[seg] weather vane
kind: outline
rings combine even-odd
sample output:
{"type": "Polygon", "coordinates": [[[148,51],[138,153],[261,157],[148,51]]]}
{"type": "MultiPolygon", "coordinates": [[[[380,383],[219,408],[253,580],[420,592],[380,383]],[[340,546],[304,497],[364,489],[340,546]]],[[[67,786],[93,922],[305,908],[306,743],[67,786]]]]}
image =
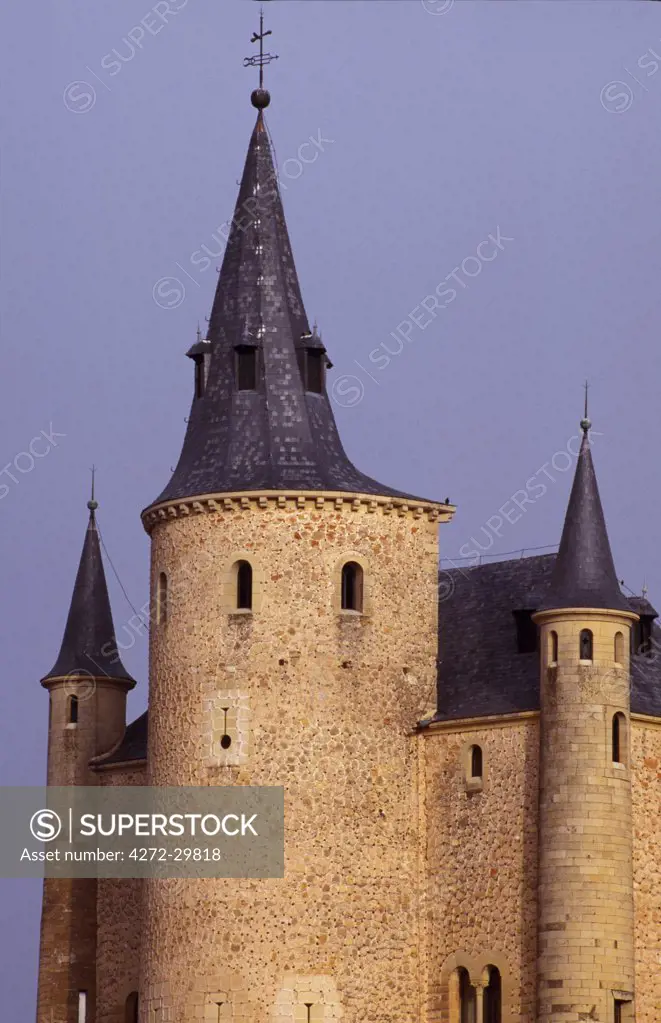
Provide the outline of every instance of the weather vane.
{"type": "Polygon", "coordinates": [[[250,41],[254,43],[259,42],[260,49],[258,54],[244,58],[244,67],[259,67],[259,89],[263,91],[264,85],[264,67],[269,64],[274,60],[278,59],[278,55],[269,54],[264,52],[264,40],[272,34],[272,30],[264,31],[264,14],[263,7],[260,11],[260,33],[255,32],[250,41]]]}

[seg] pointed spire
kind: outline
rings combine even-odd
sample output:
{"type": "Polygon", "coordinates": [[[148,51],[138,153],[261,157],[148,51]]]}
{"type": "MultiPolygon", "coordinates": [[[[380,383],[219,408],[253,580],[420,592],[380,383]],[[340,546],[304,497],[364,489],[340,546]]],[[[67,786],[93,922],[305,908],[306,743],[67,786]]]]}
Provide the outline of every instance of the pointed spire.
{"type": "Polygon", "coordinates": [[[210,360],[203,401],[193,401],[182,453],[170,483],[153,504],[182,498],[232,492],[285,489],[342,492],[410,497],[379,483],[357,471],[344,452],[325,385],[325,369],[331,367],[321,338],[310,330],[291,247],[269,134],[260,108],[250,142],[236,207],[229,234],[208,327],[210,360]],[[243,355],[251,364],[248,376],[256,385],[239,387],[237,364],[243,355]],[[307,369],[314,359],[321,362],[308,377],[307,369]]]}
{"type": "Polygon", "coordinates": [[[125,681],[131,688],[136,684],[124,667],[119,657],[101,552],[100,539],[96,523],[95,513],[98,505],[94,495],[94,470],[92,470],[92,495],[87,504],[90,514],[60,653],[51,671],[42,679],[42,683],[63,677],[106,678],[125,681]]]}
{"type": "Polygon", "coordinates": [[[558,609],[574,607],[619,610],[629,610],[629,604],[618,584],[594,467],[589,436],[591,423],[588,417],[587,399],[588,387],[586,382],[585,413],[581,425],[583,436],[560,545],[547,597],[544,602],[544,609],[558,609]]]}

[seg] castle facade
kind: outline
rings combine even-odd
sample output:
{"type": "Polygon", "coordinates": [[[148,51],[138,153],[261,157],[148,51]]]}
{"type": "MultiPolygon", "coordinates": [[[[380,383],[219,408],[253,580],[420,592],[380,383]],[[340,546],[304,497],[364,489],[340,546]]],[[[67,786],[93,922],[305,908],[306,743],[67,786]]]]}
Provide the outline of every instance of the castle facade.
{"type": "Polygon", "coordinates": [[[183,450],[171,481],[141,516],[151,542],[149,711],[126,726],[126,693],[135,686],[118,655],[93,502],[60,655],[42,682],[50,701],[48,780],[50,785],[284,785],[286,812],[286,876],[269,880],[45,880],[42,919],[37,1023],[576,1023],[661,1023],[661,674],[655,611],[646,597],[628,598],[618,585],[595,474],[586,420],[559,553],[450,571],[439,602],[439,526],[453,518],[454,506],[397,491],[360,473],[343,452],[326,386],[328,351],[305,315],[264,115],[269,95],[261,88],[252,97],[257,114],[207,332],[191,347],[194,393],[183,450]]]}

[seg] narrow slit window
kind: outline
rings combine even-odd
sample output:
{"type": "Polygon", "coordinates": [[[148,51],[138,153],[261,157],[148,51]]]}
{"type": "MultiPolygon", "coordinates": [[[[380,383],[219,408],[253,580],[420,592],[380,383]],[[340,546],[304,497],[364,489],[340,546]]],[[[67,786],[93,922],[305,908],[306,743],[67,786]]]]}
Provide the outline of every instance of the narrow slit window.
{"type": "Polygon", "coordinates": [[[470,753],[470,768],[471,778],[476,779],[483,779],[483,753],[482,748],[478,745],[472,745],[470,753]]]}
{"type": "Polygon", "coordinates": [[[238,610],[252,610],[253,588],[253,574],[252,567],[247,560],[242,560],[237,563],[236,578],[236,605],[238,610]]]}
{"type": "Polygon", "coordinates": [[[612,763],[625,764],[626,723],[626,719],[624,713],[618,712],[613,716],[612,723],[612,763]]]}
{"type": "Polygon", "coordinates": [[[581,630],[579,644],[579,649],[580,659],[586,661],[593,661],[593,635],[590,629],[581,630]]]}
{"type": "Polygon", "coordinates": [[[165,624],[168,617],[168,581],[165,573],[161,572],[158,577],[157,590],[157,621],[159,625],[165,624]]]}
{"type": "Polygon", "coordinates": [[[558,660],[558,635],[556,631],[552,630],[549,634],[549,660],[551,664],[556,664],[558,660]]]}
{"type": "Polygon", "coordinates": [[[78,696],[72,695],[69,700],[69,724],[77,724],[79,715],[79,701],[78,696]]]}
{"type": "Polygon", "coordinates": [[[125,1023],[138,1023],[139,997],[137,992],[131,992],[128,996],[125,1005],[125,1023]]]}
{"type": "Polygon", "coordinates": [[[619,664],[624,664],[624,638],[622,632],[616,632],[614,640],[614,661],[619,664]]]}
{"type": "Polygon", "coordinates": [[[77,1023],[87,1023],[87,991],[79,991],[78,996],[78,1018],[77,1023]]]}
{"type": "Polygon", "coordinates": [[[356,562],[350,561],[343,565],[341,583],[341,604],[342,610],[346,610],[362,612],[363,608],[363,568],[356,562]]]}
{"type": "Polygon", "coordinates": [[[237,389],[240,391],[253,391],[257,389],[257,352],[255,348],[246,346],[237,349],[236,354],[237,389]]]}

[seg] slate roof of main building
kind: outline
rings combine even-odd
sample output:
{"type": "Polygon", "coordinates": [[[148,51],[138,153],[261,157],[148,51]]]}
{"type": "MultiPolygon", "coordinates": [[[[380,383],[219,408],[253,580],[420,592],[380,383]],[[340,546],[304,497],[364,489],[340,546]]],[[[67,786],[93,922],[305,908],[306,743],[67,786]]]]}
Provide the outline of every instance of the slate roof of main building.
{"type": "MultiPolygon", "coordinates": [[[[549,554],[449,570],[443,577],[441,590],[450,594],[439,606],[439,643],[438,720],[484,717],[539,709],[539,652],[518,653],[515,611],[534,611],[544,606],[558,555],[549,554]]],[[[661,628],[653,627],[652,656],[633,655],[632,660],[631,712],[661,717],[661,628]]],[[[622,594],[624,605],[637,613],[641,610],[641,598],[629,598],[622,594]]],[[[654,609],[645,601],[646,612],[654,616],[654,609]]]]}

